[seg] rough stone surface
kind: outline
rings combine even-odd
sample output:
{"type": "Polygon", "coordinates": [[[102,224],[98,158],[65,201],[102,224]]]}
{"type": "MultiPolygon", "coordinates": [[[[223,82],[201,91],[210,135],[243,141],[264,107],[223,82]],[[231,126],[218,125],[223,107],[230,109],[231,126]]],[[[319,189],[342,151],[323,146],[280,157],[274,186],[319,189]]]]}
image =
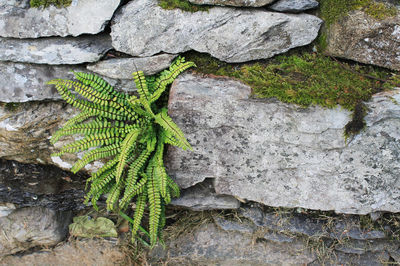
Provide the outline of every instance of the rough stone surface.
{"type": "MultiPolygon", "coordinates": [[[[16,209],[16,206],[14,204],[10,203],[0,203],[0,218],[3,217],[7,216],[16,209]]],[[[0,200],[0,202],[5,202],[4,200],[0,200]]]]}
{"type": "Polygon", "coordinates": [[[132,73],[138,70],[143,71],[145,75],[152,75],[157,73],[169,67],[176,55],[164,54],[154,56],[142,58],[116,58],[98,62],[92,65],[88,65],[87,69],[101,75],[116,79],[132,79],[132,73]]]}
{"type": "Polygon", "coordinates": [[[89,36],[73,38],[70,37],[66,38],[55,37],[35,39],[22,39],[0,38],[0,60],[4,61],[23,62],[42,64],[48,64],[52,65],[57,64],[79,64],[87,62],[94,62],[99,60],[103,55],[106,52],[112,48],[111,41],[109,35],[96,35],[94,36],[89,36]]]}
{"type": "Polygon", "coordinates": [[[247,7],[259,7],[264,6],[271,3],[275,1],[276,0],[189,0],[190,3],[201,5],[215,5],[226,6],[247,7]]]}
{"type": "Polygon", "coordinates": [[[280,0],[275,3],[269,6],[272,10],[282,12],[293,12],[295,13],[310,9],[312,9],[318,7],[319,3],[317,1],[313,0],[280,0]]]}
{"type": "Polygon", "coordinates": [[[205,180],[205,181],[187,189],[182,192],[180,197],[172,200],[171,204],[176,206],[185,207],[195,211],[207,210],[218,209],[236,209],[240,207],[240,202],[232,196],[222,195],[218,195],[216,194],[211,180],[205,180]]]}
{"type": "Polygon", "coordinates": [[[111,18],[114,12],[120,4],[120,0],[96,0],[74,1],[69,7],[63,8],[57,8],[53,5],[46,8],[30,8],[29,4],[30,0],[9,0],[0,2],[0,37],[23,38],[34,38],[50,36],[65,36],[70,35],[77,36],[83,34],[96,34],[103,30],[106,24],[111,18]]]}
{"type": "MultiPolygon", "coordinates": [[[[16,160],[25,163],[33,163],[52,164],[50,154],[56,150],[49,142],[50,136],[64,123],[70,118],[77,114],[77,110],[62,102],[47,102],[45,103],[33,102],[31,103],[21,103],[11,107],[7,105],[0,106],[0,158],[11,160],[16,160]]],[[[78,158],[75,155],[74,159],[78,158]]]]}
{"type": "Polygon", "coordinates": [[[0,265],[10,265],[19,266],[32,265],[36,266],[49,265],[65,266],[76,265],[95,265],[102,266],[125,265],[132,265],[128,257],[118,246],[111,242],[103,239],[94,239],[92,240],[85,240],[68,242],[58,246],[53,249],[37,252],[31,254],[19,256],[7,256],[1,259],[0,260],[0,265]]]}
{"type": "Polygon", "coordinates": [[[72,213],[68,212],[59,212],[41,207],[33,207],[31,208],[24,208],[16,210],[7,216],[0,218],[0,227],[2,231],[0,235],[0,256],[11,254],[37,246],[50,246],[55,245],[66,237],[68,232],[68,225],[72,219],[72,213]]]}
{"type": "Polygon", "coordinates": [[[283,232],[287,235],[294,236],[303,236],[318,239],[322,237],[337,240],[341,243],[345,242],[349,240],[359,241],[363,243],[368,243],[372,241],[388,240],[388,237],[392,237],[392,233],[385,233],[385,231],[375,230],[368,228],[361,229],[363,226],[359,216],[351,215],[337,217],[331,216],[331,220],[327,219],[328,216],[321,217],[294,212],[276,212],[269,210],[264,211],[259,207],[251,207],[246,205],[239,209],[239,214],[253,223],[257,228],[269,232],[274,232],[276,233],[283,232]]]}
{"type": "MultiPolygon", "coordinates": [[[[331,210],[341,213],[365,214],[376,211],[400,212],[400,185],[397,177],[400,176],[400,107],[387,95],[377,95],[367,105],[370,111],[366,117],[367,128],[346,143],[343,134],[345,125],[351,120],[350,113],[340,108],[328,109],[317,107],[303,108],[279,102],[273,99],[261,100],[249,99],[251,89],[237,81],[220,78],[205,78],[185,73],[175,81],[170,92],[169,113],[183,131],[194,148],[194,152],[185,152],[173,147],[169,148],[166,161],[169,172],[181,187],[187,188],[201,182],[206,178],[213,177],[216,193],[259,202],[269,206],[294,207],[302,207],[308,209],[331,210]]],[[[400,103],[400,90],[392,92],[391,96],[400,103]]]]}
{"type": "Polygon", "coordinates": [[[159,7],[156,0],[140,0],[129,2],[116,16],[113,22],[111,35],[115,49],[122,52],[141,57],[150,56],[162,52],[175,54],[190,50],[208,53],[221,60],[228,62],[241,62],[271,57],[295,47],[307,45],[315,39],[322,21],[318,18],[309,14],[294,15],[257,10],[244,10],[222,7],[211,8],[206,12],[182,12],[182,10],[165,10],[159,7]]]}
{"type": "Polygon", "coordinates": [[[332,55],[368,64],[372,64],[397,70],[400,70],[400,14],[394,17],[390,17],[383,20],[376,20],[361,11],[355,11],[350,13],[342,19],[330,26],[327,35],[327,45],[326,52],[332,55]]]}
{"type": "MultiPolygon", "coordinates": [[[[2,80],[0,87],[0,102],[21,102],[47,100],[59,100],[61,97],[53,85],[48,85],[45,83],[55,78],[69,79],[73,79],[73,74],[70,70],[75,71],[89,72],[84,67],[74,66],[73,67],[64,65],[58,66],[45,65],[21,63],[5,62],[0,62],[0,80],[2,80]]],[[[126,92],[130,92],[136,89],[133,80],[114,80],[109,78],[105,78],[109,83],[118,89],[126,92]]]]}
{"type": "Polygon", "coordinates": [[[167,241],[167,248],[157,247],[151,251],[150,256],[154,259],[165,259],[174,265],[249,265],[253,266],[260,265],[292,265],[307,264],[315,260],[316,257],[307,250],[306,244],[301,241],[297,240],[290,243],[281,243],[264,241],[254,242],[251,234],[234,231],[228,232],[218,228],[214,223],[208,223],[196,229],[195,231],[184,234],[173,240],[167,241]]]}
{"type": "Polygon", "coordinates": [[[9,202],[3,206],[0,203],[0,216],[15,209],[15,204],[18,208],[27,207],[40,206],[57,210],[80,210],[86,207],[83,203],[85,194],[84,190],[86,177],[82,174],[76,175],[53,166],[34,164],[22,164],[15,161],[9,161],[0,159],[0,202],[9,202]]]}

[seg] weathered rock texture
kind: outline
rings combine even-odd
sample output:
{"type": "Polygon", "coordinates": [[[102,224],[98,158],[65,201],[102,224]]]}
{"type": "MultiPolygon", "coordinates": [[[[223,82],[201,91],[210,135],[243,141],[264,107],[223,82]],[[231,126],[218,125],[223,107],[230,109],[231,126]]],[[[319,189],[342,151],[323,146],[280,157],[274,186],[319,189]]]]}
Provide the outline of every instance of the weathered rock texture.
{"type": "Polygon", "coordinates": [[[224,195],[216,195],[212,181],[213,180],[206,179],[205,181],[187,189],[182,192],[180,197],[172,200],[171,203],[172,205],[177,206],[188,208],[192,210],[197,211],[219,209],[236,209],[240,207],[240,202],[232,196],[224,195]]]}
{"type": "Polygon", "coordinates": [[[3,265],[12,265],[17,266],[32,265],[36,266],[47,265],[57,265],[61,266],[78,265],[97,265],[102,266],[125,265],[130,265],[133,263],[127,255],[123,251],[121,248],[109,241],[101,239],[96,239],[92,240],[74,241],[59,245],[54,249],[21,256],[5,256],[0,262],[3,265]]]}
{"type": "MultiPolygon", "coordinates": [[[[190,187],[210,177],[215,178],[215,188],[216,192],[262,203],[269,206],[302,207],[309,209],[332,210],[343,213],[365,214],[376,211],[400,212],[400,185],[397,177],[400,176],[400,107],[387,96],[376,96],[368,105],[370,111],[366,118],[367,128],[346,144],[343,134],[345,125],[350,121],[350,113],[340,108],[332,109],[323,109],[319,107],[302,108],[279,102],[273,99],[265,100],[249,99],[251,89],[239,82],[222,78],[204,78],[188,74],[184,74],[174,81],[170,94],[169,109],[172,117],[182,129],[193,146],[194,152],[186,152],[172,147],[169,149],[167,162],[170,173],[183,188],[190,187]]],[[[393,97],[400,101],[400,94],[398,90],[393,97]]]]}
{"type": "Polygon", "coordinates": [[[51,36],[65,36],[70,35],[77,36],[83,34],[96,34],[103,30],[106,24],[111,18],[114,12],[120,4],[120,0],[96,0],[74,1],[71,6],[64,8],[57,8],[53,5],[46,8],[30,8],[29,4],[30,0],[9,0],[0,2],[0,37],[23,38],[33,38],[51,36]]]}
{"type": "Polygon", "coordinates": [[[271,3],[275,1],[276,0],[189,0],[190,3],[201,5],[216,5],[227,6],[246,7],[259,7],[264,6],[271,3]]]}
{"type": "Polygon", "coordinates": [[[50,246],[55,245],[66,237],[68,232],[68,225],[72,219],[72,213],[68,212],[60,212],[40,207],[33,207],[31,208],[24,208],[16,210],[7,216],[0,218],[0,227],[2,231],[0,235],[0,256],[11,254],[37,246],[50,246]]]}
{"type": "MultiPolygon", "coordinates": [[[[48,85],[45,83],[55,78],[68,79],[73,79],[74,76],[72,71],[76,71],[89,72],[84,67],[63,65],[58,66],[7,62],[0,62],[0,79],[2,82],[0,85],[0,102],[21,102],[47,100],[59,100],[61,97],[53,85],[48,85]]],[[[110,78],[106,78],[107,81],[118,89],[126,92],[130,92],[136,89],[133,80],[115,80],[110,78]]]]}
{"type": "Polygon", "coordinates": [[[153,75],[169,67],[176,55],[164,54],[154,56],[142,58],[118,58],[100,61],[92,65],[88,65],[87,69],[99,74],[105,76],[116,79],[132,79],[132,73],[136,71],[143,71],[145,75],[153,75]]]}
{"type": "Polygon", "coordinates": [[[239,230],[232,230],[226,231],[219,228],[214,223],[206,223],[200,227],[167,242],[167,248],[157,247],[149,255],[155,259],[165,259],[175,265],[254,265],[285,265],[308,264],[315,260],[317,257],[308,250],[305,243],[296,239],[289,243],[282,243],[270,241],[263,241],[255,242],[251,233],[244,232],[239,230]]]}
{"type": "Polygon", "coordinates": [[[326,52],[332,55],[357,61],[368,64],[372,64],[397,70],[400,70],[400,15],[393,17],[389,17],[383,20],[377,20],[373,18],[361,11],[354,11],[330,26],[327,32],[327,45],[326,52]]]}
{"type": "Polygon", "coordinates": [[[317,1],[313,0],[280,0],[268,7],[273,10],[281,12],[293,12],[295,13],[310,9],[316,8],[319,4],[317,1]]]}
{"type": "Polygon", "coordinates": [[[158,6],[157,1],[153,0],[141,0],[128,3],[115,18],[113,22],[111,35],[113,40],[113,46],[119,51],[140,57],[149,56],[162,52],[175,54],[190,50],[208,53],[221,60],[228,62],[241,62],[271,57],[295,47],[307,45],[315,39],[322,21],[317,17],[307,14],[293,15],[256,10],[244,10],[220,7],[211,8],[206,12],[198,12],[192,13],[179,10],[165,10],[158,6]]]}
{"type": "MultiPolygon", "coordinates": [[[[45,103],[35,102],[30,103],[11,104],[0,106],[0,157],[5,159],[14,160],[26,163],[38,163],[47,164],[52,163],[50,154],[55,151],[54,147],[49,143],[50,136],[64,123],[69,119],[78,113],[78,111],[65,103],[59,102],[49,102],[45,103]]],[[[76,156],[71,155],[73,160],[76,156]]]]}
{"type": "Polygon", "coordinates": [[[85,192],[84,192],[86,176],[82,174],[76,175],[53,166],[33,164],[24,164],[13,161],[9,161],[0,159],[0,202],[9,202],[5,206],[4,211],[0,205],[0,213],[6,213],[13,209],[12,206],[20,208],[23,207],[29,207],[40,206],[62,211],[67,210],[79,210],[85,208],[84,201],[85,192]]]}
{"type": "Polygon", "coordinates": [[[110,36],[106,35],[96,35],[94,36],[89,36],[73,38],[60,38],[56,37],[35,39],[20,39],[0,38],[0,60],[4,61],[23,62],[42,64],[48,64],[52,65],[57,64],[78,64],[88,62],[94,62],[99,60],[107,50],[112,49],[110,36]]]}

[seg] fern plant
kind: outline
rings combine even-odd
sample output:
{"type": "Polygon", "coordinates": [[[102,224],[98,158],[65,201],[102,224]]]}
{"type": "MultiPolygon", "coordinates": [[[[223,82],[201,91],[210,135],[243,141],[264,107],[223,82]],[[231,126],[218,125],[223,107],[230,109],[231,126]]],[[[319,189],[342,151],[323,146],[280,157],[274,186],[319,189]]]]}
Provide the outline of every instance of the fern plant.
{"type": "Polygon", "coordinates": [[[104,194],[109,194],[106,201],[108,210],[115,211],[125,211],[132,199],[136,198],[136,207],[132,222],[132,239],[133,241],[139,229],[143,230],[140,223],[147,205],[149,210],[149,226],[147,233],[150,239],[150,245],[154,246],[161,235],[161,230],[165,224],[164,206],[170,202],[172,197],[178,197],[180,192],[176,183],[167,175],[163,161],[164,145],[169,144],[185,149],[192,149],[183,133],[167,114],[167,109],[159,107],[155,104],[170,83],[182,72],[195,65],[191,62],[185,62],[184,58],[177,58],[168,69],[156,75],[147,77],[140,71],[134,72],[133,77],[139,96],[131,96],[118,92],[104,80],[96,75],[78,72],[74,73],[76,81],[56,79],[47,83],[55,85],[63,99],[68,103],[81,110],[79,114],[70,120],[51,137],[51,144],[57,142],[61,137],[78,134],[84,136],[84,138],[64,146],[52,156],[60,156],[66,153],[73,153],[88,150],[73,166],[71,170],[75,173],[91,162],[104,158],[108,161],[86,181],[91,184],[85,202],[91,201],[92,205],[97,209],[97,200],[104,194]]]}

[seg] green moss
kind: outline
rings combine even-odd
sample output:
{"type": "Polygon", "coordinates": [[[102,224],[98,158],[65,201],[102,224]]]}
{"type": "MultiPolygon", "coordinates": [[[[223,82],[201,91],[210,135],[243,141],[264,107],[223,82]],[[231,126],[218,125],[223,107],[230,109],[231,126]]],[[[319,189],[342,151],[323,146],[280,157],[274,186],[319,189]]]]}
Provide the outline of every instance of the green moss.
{"type": "Polygon", "coordinates": [[[15,102],[15,103],[13,102],[9,102],[11,103],[5,103],[4,106],[5,110],[10,112],[14,112],[14,111],[18,110],[19,106],[20,108],[20,103],[15,102]]]}
{"type": "Polygon", "coordinates": [[[170,10],[175,9],[180,9],[184,11],[191,12],[204,11],[208,11],[209,7],[208,6],[204,6],[198,5],[193,4],[186,0],[159,0],[159,6],[163,8],[164,9],[170,10]]]}
{"type": "Polygon", "coordinates": [[[370,66],[352,65],[344,63],[340,64],[328,57],[314,53],[304,53],[300,55],[280,56],[276,57],[268,62],[239,65],[229,64],[222,62],[203,54],[193,53],[189,53],[184,56],[189,60],[195,62],[198,67],[196,71],[203,73],[233,77],[242,81],[252,87],[255,97],[264,98],[276,98],[284,102],[297,104],[303,106],[318,105],[331,108],[338,104],[349,110],[354,110],[356,105],[360,102],[368,100],[372,94],[384,88],[389,89],[395,87],[389,82],[384,83],[371,79],[367,78],[357,73],[365,74],[383,79],[388,79],[390,74],[383,70],[379,70],[370,66]]]}
{"type": "Polygon", "coordinates": [[[47,7],[53,5],[59,8],[64,7],[71,5],[72,1],[73,0],[30,0],[30,7],[42,7],[40,6],[47,7]]]}

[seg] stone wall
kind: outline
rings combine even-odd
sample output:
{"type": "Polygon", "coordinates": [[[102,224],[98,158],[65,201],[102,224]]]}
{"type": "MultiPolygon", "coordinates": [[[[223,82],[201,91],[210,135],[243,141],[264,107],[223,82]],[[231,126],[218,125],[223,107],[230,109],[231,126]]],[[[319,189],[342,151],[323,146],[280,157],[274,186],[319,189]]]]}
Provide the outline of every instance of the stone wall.
{"type": "MultiPolygon", "coordinates": [[[[174,178],[183,190],[182,197],[172,201],[173,213],[182,208],[210,213],[205,221],[191,231],[176,235],[169,233],[166,251],[156,247],[149,255],[154,262],[168,258],[177,263],[252,265],[291,264],[375,264],[400,261],[399,243],[391,233],[397,230],[394,223],[378,222],[387,229],[365,229],[362,220],[368,215],[375,219],[397,220],[400,203],[400,88],[379,93],[366,102],[365,128],[357,135],[344,137],[345,127],[352,119],[352,113],[338,106],[332,109],[313,106],[305,108],[271,99],[253,99],[251,87],[238,80],[187,71],[172,83],[168,105],[170,114],[186,135],[194,150],[189,152],[169,147],[165,159],[169,175],[174,178]],[[291,214],[277,220],[270,207],[284,208],[291,214]],[[341,217],[328,226],[320,217],[341,217]],[[318,256],[322,246],[330,247],[331,252],[325,256],[318,256]]],[[[67,237],[66,227],[74,212],[84,209],[83,200],[86,175],[100,166],[99,162],[88,165],[80,175],[74,175],[67,171],[81,154],[55,157],[49,155],[71,139],[65,139],[54,146],[49,143],[50,136],[78,111],[63,102],[57,91],[45,82],[57,78],[73,78],[73,71],[84,71],[98,74],[119,90],[130,93],[136,90],[130,74],[141,69],[147,75],[152,75],[168,67],[174,58],[187,51],[195,51],[208,54],[226,63],[250,63],[271,58],[278,54],[293,53],[293,49],[312,49],[324,39],[325,54],[386,68],[396,73],[400,68],[400,6],[390,0],[374,2],[396,13],[381,18],[371,15],[366,5],[344,13],[327,23],[326,7],[331,0],[255,0],[213,1],[189,0],[196,5],[205,5],[206,11],[189,12],[178,9],[162,9],[156,0],[121,1],[117,0],[73,0],[69,7],[30,8],[29,0],[0,2],[0,214],[0,223],[11,236],[7,239],[0,238],[0,256],[43,245],[54,245],[67,237]],[[32,233],[19,236],[20,222],[31,216],[32,233]],[[48,223],[49,236],[40,232],[44,223],[48,223]]],[[[6,257],[11,264],[24,263],[15,261],[16,257],[6,257]]]]}

